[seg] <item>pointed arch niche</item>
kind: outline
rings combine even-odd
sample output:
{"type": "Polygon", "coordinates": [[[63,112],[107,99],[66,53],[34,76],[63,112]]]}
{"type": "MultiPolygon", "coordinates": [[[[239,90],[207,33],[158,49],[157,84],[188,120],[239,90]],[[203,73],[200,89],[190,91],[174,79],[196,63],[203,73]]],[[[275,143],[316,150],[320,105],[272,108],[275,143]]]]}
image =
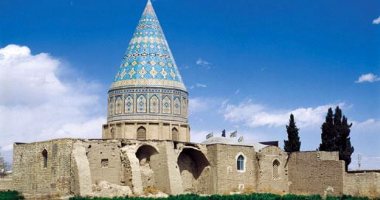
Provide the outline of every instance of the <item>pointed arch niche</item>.
{"type": "Polygon", "coordinates": [[[155,95],[154,95],[150,98],[149,105],[149,109],[150,113],[159,113],[159,100],[157,96],[155,95]]]}
{"type": "Polygon", "coordinates": [[[166,114],[170,114],[171,112],[171,101],[169,97],[167,96],[165,96],[162,102],[163,106],[162,104],[162,113],[166,114]]]}
{"type": "Polygon", "coordinates": [[[137,130],[137,140],[146,140],[146,128],[142,126],[140,126],[137,130]]]}
{"type": "Polygon", "coordinates": [[[273,161],[273,167],[272,172],[273,170],[272,175],[273,173],[273,179],[277,180],[278,179],[280,178],[279,171],[279,169],[280,163],[277,159],[273,161]]]}
{"type": "Polygon", "coordinates": [[[178,129],[174,127],[173,129],[172,127],[172,140],[175,141],[179,141],[179,133],[178,129]]]}
{"type": "Polygon", "coordinates": [[[132,96],[130,95],[128,95],[125,100],[125,113],[133,113],[134,109],[134,100],[132,96]]]}
{"type": "Polygon", "coordinates": [[[140,95],[137,100],[137,112],[140,113],[146,113],[147,109],[146,106],[147,108],[146,103],[147,105],[146,101],[146,97],[144,95],[140,95]]]}

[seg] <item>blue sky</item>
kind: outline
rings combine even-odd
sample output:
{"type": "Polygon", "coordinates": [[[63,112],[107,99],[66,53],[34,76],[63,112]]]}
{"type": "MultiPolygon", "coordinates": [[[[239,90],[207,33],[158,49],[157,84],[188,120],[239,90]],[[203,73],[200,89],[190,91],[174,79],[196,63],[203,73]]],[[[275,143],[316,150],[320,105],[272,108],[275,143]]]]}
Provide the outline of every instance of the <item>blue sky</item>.
{"type": "MultiPolygon", "coordinates": [[[[291,1],[257,0],[213,1],[195,0],[189,1],[155,0],[153,4],[190,95],[190,121],[194,141],[201,141],[208,132],[218,133],[225,128],[229,131],[238,130],[248,141],[281,140],[286,139],[285,126],[289,113],[293,112],[299,123],[303,150],[316,150],[320,141],[320,127],[328,107],[340,105],[344,113],[354,125],[352,129],[352,142],[355,148],[355,153],[352,168],[356,168],[357,152],[363,156],[362,166],[368,168],[380,168],[380,21],[380,1],[291,1]]],[[[0,46],[4,54],[21,55],[22,59],[9,58],[22,64],[16,65],[2,64],[2,89],[0,105],[0,113],[6,122],[0,123],[0,129],[8,139],[0,144],[5,155],[10,155],[11,145],[15,140],[28,142],[56,137],[101,137],[100,124],[104,122],[106,113],[106,94],[116,72],[146,3],[144,0],[105,1],[79,1],[73,0],[45,1],[34,1],[2,0],[0,6],[0,46]],[[39,121],[50,120],[52,105],[58,105],[63,109],[53,115],[54,121],[49,122],[53,126],[37,125],[35,114],[39,121]],[[25,66],[36,66],[40,72],[36,72],[25,70],[25,66]],[[26,127],[19,128],[20,114],[26,127]],[[25,81],[21,74],[30,77],[25,81]],[[16,44],[11,48],[6,49],[9,44],[16,44]],[[40,62],[50,67],[43,68],[40,62]],[[38,78],[45,80],[35,83],[38,78]],[[33,61],[32,65],[24,60],[33,61]]]]}

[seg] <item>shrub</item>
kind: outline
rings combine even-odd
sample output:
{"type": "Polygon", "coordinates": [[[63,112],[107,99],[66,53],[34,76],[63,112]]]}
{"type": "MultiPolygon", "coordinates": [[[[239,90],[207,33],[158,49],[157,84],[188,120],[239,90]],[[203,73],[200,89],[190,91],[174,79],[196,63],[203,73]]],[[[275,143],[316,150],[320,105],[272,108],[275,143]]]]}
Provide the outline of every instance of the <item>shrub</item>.
{"type": "Polygon", "coordinates": [[[9,191],[0,191],[0,200],[17,200],[24,199],[24,198],[20,193],[16,191],[12,191],[8,190],[9,191]]]}

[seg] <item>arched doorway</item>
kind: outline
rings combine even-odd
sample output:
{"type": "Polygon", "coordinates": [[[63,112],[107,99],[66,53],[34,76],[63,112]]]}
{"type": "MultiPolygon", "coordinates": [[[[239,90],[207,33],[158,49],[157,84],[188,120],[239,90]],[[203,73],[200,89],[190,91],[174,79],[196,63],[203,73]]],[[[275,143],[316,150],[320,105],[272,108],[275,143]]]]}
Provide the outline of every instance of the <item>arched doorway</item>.
{"type": "Polygon", "coordinates": [[[182,180],[183,189],[185,193],[201,193],[208,190],[209,186],[208,187],[209,181],[209,163],[207,159],[204,154],[200,151],[194,148],[184,148],[180,154],[177,161],[179,168],[182,180]]]}
{"type": "Polygon", "coordinates": [[[141,145],[136,152],[136,157],[138,158],[139,162],[141,175],[142,183],[143,188],[150,186],[154,186],[155,184],[154,169],[154,165],[157,165],[157,160],[158,160],[157,156],[158,152],[155,148],[149,145],[141,145]]]}

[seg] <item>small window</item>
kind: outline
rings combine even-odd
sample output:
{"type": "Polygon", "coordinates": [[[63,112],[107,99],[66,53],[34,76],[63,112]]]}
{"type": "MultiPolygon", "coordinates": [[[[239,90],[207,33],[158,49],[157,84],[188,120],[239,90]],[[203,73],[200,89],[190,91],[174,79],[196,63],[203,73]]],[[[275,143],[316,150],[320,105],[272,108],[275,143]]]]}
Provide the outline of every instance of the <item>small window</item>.
{"type": "Polygon", "coordinates": [[[48,157],[48,153],[46,149],[45,148],[42,152],[43,160],[43,167],[46,168],[47,168],[48,157]]]}
{"type": "Polygon", "coordinates": [[[274,160],[273,165],[273,179],[279,179],[279,170],[280,162],[278,160],[274,160]]]}
{"type": "Polygon", "coordinates": [[[237,159],[237,170],[240,171],[244,171],[245,167],[244,169],[245,166],[244,165],[244,159],[245,159],[243,155],[239,155],[237,159]]]}
{"type": "Polygon", "coordinates": [[[172,131],[172,140],[174,141],[178,141],[179,139],[179,134],[177,128],[173,128],[172,131]]]}
{"type": "Polygon", "coordinates": [[[107,159],[101,159],[101,167],[104,168],[108,168],[109,164],[109,160],[107,159]]]}
{"type": "Polygon", "coordinates": [[[139,127],[137,130],[137,140],[146,140],[146,129],[143,127],[139,127]]]}

